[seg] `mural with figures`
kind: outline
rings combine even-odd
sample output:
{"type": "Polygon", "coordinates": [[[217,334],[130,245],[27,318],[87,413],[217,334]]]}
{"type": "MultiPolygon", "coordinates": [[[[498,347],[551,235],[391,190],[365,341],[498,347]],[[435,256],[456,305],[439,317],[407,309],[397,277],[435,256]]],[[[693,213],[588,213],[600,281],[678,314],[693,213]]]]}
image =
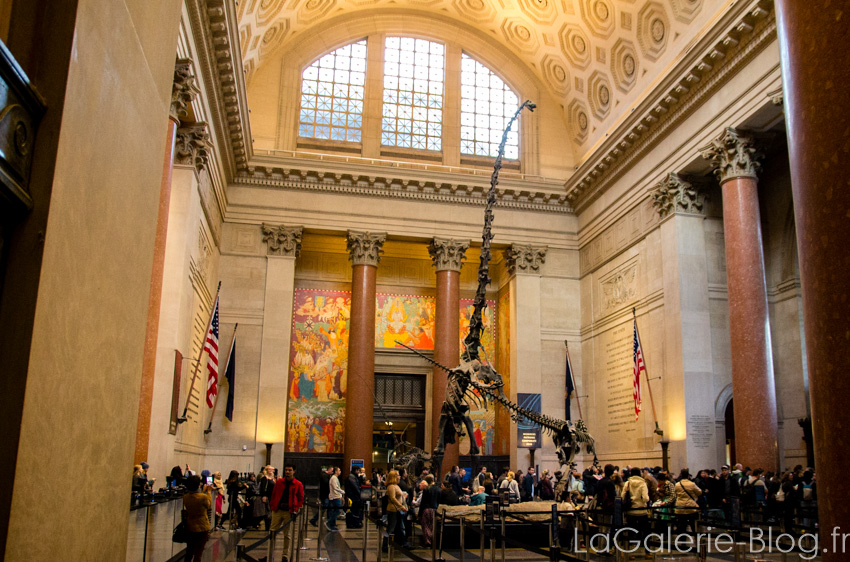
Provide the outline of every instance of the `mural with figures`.
{"type": "MultiPolygon", "coordinates": [[[[486,409],[474,409],[470,411],[470,417],[473,421],[475,438],[483,455],[492,455],[495,441],[496,415],[493,407],[486,409]]],[[[487,305],[482,314],[484,328],[481,337],[481,342],[484,349],[480,358],[488,360],[498,369],[496,350],[495,325],[494,320],[496,316],[496,301],[486,300],[487,305]]],[[[461,354],[463,350],[463,339],[468,332],[469,324],[473,309],[473,299],[461,299],[460,306],[460,322],[461,354]]],[[[460,441],[460,449],[462,453],[468,450],[467,437],[462,437],[460,441]]]]}
{"type": "Polygon", "coordinates": [[[343,449],[348,353],[348,337],[350,314],[350,292],[303,289],[297,289],[295,293],[289,371],[289,401],[286,451],[292,452],[341,453],[343,449]]]}
{"type": "Polygon", "coordinates": [[[434,349],[435,303],[435,298],[428,296],[377,294],[376,299],[376,348],[387,348],[401,347],[396,341],[416,349],[429,350],[434,349]]]}

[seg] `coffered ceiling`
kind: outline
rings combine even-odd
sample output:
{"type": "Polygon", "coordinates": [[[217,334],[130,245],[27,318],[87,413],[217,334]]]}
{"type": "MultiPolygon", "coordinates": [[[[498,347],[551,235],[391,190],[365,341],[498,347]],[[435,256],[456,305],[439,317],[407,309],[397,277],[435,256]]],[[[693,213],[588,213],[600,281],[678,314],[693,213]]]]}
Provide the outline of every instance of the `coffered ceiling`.
{"type": "Polygon", "coordinates": [[[585,153],[611,129],[694,43],[697,39],[733,2],[725,0],[241,0],[237,7],[239,38],[248,87],[256,70],[275,53],[286,50],[328,21],[341,15],[364,16],[369,10],[404,9],[451,18],[488,36],[524,63],[545,89],[561,106],[566,127],[580,154],[585,153]]]}

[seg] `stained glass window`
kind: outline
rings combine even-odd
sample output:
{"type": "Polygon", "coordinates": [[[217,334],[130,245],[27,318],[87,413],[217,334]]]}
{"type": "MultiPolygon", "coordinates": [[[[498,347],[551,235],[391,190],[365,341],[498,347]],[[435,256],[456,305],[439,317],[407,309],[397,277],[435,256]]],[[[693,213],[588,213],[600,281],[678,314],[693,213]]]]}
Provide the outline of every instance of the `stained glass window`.
{"type": "Polygon", "coordinates": [[[366,39],[339,48],[323,56],[304,70],[302,74],[301,104],[298,135],[304,137],[341,141],[360,142],[362,131],[364,92],[366,72],[366,39]]]}
{"type": "MultiPolygon", "coordinates": [[[[486,67],[463,53],[461,64],[461,154],[496,157],[498,153],[498,148],[505,126],[518,107],[518,97],[499,77],[486,67]]],[[[518,121],[509,133],[505,149],[505,158],[518,159],[518,121]]]]}
{"type": "Polygon", "coordinates": [[[438,151],[441,150],[445,48],[442,44],[421,39],[394,37],[387,37],[385,45],[381,145],[438,151]]]}

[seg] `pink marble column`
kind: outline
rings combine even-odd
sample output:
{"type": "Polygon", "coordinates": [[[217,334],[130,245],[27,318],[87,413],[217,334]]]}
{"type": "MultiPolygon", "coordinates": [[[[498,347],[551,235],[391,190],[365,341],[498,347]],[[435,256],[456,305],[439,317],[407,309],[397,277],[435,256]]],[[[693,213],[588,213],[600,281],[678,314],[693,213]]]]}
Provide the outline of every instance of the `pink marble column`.
{"type": "Polygon", "coordinates": [[[194,84],[194,77],[191,71],[191,62],[187,60],[178,60],[175,66],[172,100],[168,122],[166,146],[163,161],[163,169],[161,182],[150,287],[143,358],[134,460],[135,465],[147,459],[150,436],[150,424],[161,301],[167,232],[176,135],[180,115],[185,115],[189,104],[199,91],[194,84]]]}
{"type": "MultiPolygon", "coordinates": [[[[453,240],[434,238],[430,244],[429,249],[436,271],[436,300],[434,346],[434,360],[447,367],[452,368],[458,365],[460,356],[460,335],[459,331],[460,315],[460,272],[469,243],[453,240]]],[[[431,412],[432,426],[432,451],[439,438],[439,419],[445,396],[447,381],[447,374],[442,368],[433,368],[431,412]]],[[[440,473],[446,473],[459,462],[459,442],[446,446],[440,473]]]]}
{"type": "Polygon", "coordinates": [[[850,554],[833,541],[831,531],[850,532],[847,468],[850,464],[850,448],[844,446],[850,421],[850,410],[847,406],[850,393],[850,378],[844,365],[850,338],[850,317],[846,287],[850,266],[850,162],[848,155],[850,115],[847,110],[847,85],[850,81],[850,38],[847,3],[818,0],[806,2],[777,0],[776,7],[784,92],[784,99],[802,289],[803,309],[817,479],[822,559],[826,562],[846,561],[850,554]]]}
{"type": "Polygon", "coordinates": [[[344,462],[343,471],[347,472],[351,459],[363,459],[365,474],[371,474],[372,445],[374,406],[374,382],[376,291],[376,275],[386,234],[349,231],[347,243],[353,265],[349,337],[348,370],[344,443],[344,462]]]}
{"type": "Polygon", "coordinates": [[[770,471],[778,469],[778,433],[775,384],[773,369],[757,182],[758,154],[752,138],[745,133],[729,128],[702,153],[717,169],[722,188],[731,345],[731,356],[735,422],[736,454],[741,464],[770,471]]]}

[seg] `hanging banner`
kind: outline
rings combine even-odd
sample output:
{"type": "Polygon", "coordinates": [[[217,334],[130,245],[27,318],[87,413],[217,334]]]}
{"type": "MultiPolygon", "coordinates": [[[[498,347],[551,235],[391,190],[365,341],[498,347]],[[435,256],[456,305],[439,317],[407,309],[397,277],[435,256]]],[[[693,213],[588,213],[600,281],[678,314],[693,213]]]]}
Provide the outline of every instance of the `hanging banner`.
{"type": "MultiPolygon", "coordinates": [[[[517,424],[517,446],[523,448],[533,448],[538,449],[542,447],[541,428],[535,425],[522,418],[517,424]]],[[[522,408],[537,413],[541,413],[541,394],[537,393],[517,393],[518,405],[522,408]]]]}

